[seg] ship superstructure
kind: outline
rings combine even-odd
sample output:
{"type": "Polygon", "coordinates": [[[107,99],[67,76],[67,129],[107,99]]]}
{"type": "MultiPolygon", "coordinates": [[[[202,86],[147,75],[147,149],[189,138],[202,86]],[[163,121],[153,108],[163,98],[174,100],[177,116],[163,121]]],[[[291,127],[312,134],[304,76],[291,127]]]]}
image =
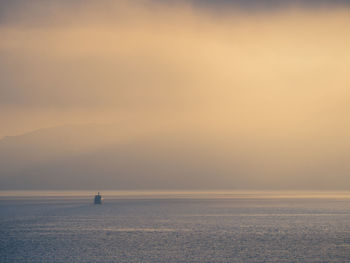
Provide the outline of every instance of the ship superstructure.
{"type": "Polygon", "coordinates": [[[94,204],[102,204],[102,201],[103,199],[99,192],[97,193],[99,194],[95,195],[94,200],[94,204]]]}

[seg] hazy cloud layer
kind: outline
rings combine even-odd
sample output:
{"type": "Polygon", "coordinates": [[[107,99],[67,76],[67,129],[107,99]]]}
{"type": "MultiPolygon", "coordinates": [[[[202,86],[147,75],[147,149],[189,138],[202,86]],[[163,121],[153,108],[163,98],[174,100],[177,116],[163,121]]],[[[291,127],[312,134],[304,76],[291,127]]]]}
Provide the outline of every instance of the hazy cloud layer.
{"type": "MultiPolygon", "coordinates": [[[[290,181],[297,175],[310,181],[322,179],[325,186],[336,177],[335,187],[347,183],[349,147],[350,117],[349,111],[350,81],[348,70],[350,63],[350,11],[347,1],[185,1],[13,1],[2,1],[0,10],[0,135],[12,135],[44,127],[69,123],[117,123],[121,120],[143,124],[134,127],[147,135],[150,127],[158,131],[154,137],[162,137],[163,130],[184,134],[199,134],[210,146],[208,152],[227,152],[228,161],[224,166],[213,160],[216,167],[229,167],[228,163],[241,163],[238,154],[249,164],[240,170],[256,176],[256,180],[275,179],[282,175],[290,181]]],[[[225,168],[221,175],[227,179],[237,170],[225,168]]]]}

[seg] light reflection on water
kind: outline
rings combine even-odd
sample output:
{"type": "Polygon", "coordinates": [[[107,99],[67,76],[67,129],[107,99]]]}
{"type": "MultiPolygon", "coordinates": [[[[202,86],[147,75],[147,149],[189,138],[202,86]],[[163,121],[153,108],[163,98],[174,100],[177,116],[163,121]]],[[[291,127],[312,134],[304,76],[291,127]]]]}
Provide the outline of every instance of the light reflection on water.
{"type": "MultiPolygon", "coordinates": [[[[162,199],[167,198],[196,198],[200,199],[227,198],[229,199],[234,198],[333,198],[350,199],[350,191],[281,191],[263,191],[241,190],[226,191],[222,190],[200,191],[195,190],[187,191],[177,191],[175,190],[171,191],[149,190],[145,191],[139,190],[132,191],[126,190],[105,190],[103,191],[99,190],[105,197],[114,198],[118,198],[122,197],[127,198],[138,198],[142,199],[147,198],[158,198],[162,199]]],[[[55,198],[59,197],[66,198],[72,198],[74,197],[79,198],[93,196],[98,191],[90,190],[83,190],[56,191],[40,190],[36,191],[28,190],[0,190],[0,197],[14,197],[19,198],[24,197],[28,198],[39,197],[55,198]]]]}

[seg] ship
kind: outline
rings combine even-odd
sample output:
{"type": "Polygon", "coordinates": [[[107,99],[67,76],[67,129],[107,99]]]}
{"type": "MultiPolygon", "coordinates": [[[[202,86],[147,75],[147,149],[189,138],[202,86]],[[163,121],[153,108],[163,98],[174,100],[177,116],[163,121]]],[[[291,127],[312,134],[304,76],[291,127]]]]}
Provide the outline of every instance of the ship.
{"type": "Polygon", "coordinates": [[[102,204],[103,199],[99,192],[97,193],[99,194],[95,195],[94,200],[94,204],[102,204]]]}

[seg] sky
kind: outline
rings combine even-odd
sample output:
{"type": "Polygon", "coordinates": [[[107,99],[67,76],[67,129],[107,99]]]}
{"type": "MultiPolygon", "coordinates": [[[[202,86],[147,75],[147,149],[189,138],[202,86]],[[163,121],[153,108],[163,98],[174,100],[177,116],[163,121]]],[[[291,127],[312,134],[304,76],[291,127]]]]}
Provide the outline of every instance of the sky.
{"type": "MultiPolygon", "coordinates": [[[[158,0],[111,1],[80,1],[0,0],[0,137],[20,135],[36,130],[64,125],[109,124],[127,122],[142,135],[158,129],[157,137],[165,131],[189,139],[198,136],[211,146],[207,151],[225,153],[227,160],[234,159],[231,165],[236,165],[238,154],[250,164],[250,174],[261,174],[260,180],[275,180],[279,175],[293,180],[294,176],[307,177],[309,187],[315,181],[321,182],[320,187],[344,188],[344,184],[349,185],[350,127],[350,79],[349,75],[350,55],[350,1],[278,0],[249,1],[209,0],[177,1],[158,0]]],[[[223,172],[225,178],[231,176],[232,170],[223,172]]],[[[218,167],[222,164],[212,159],[218,167]]]]}

